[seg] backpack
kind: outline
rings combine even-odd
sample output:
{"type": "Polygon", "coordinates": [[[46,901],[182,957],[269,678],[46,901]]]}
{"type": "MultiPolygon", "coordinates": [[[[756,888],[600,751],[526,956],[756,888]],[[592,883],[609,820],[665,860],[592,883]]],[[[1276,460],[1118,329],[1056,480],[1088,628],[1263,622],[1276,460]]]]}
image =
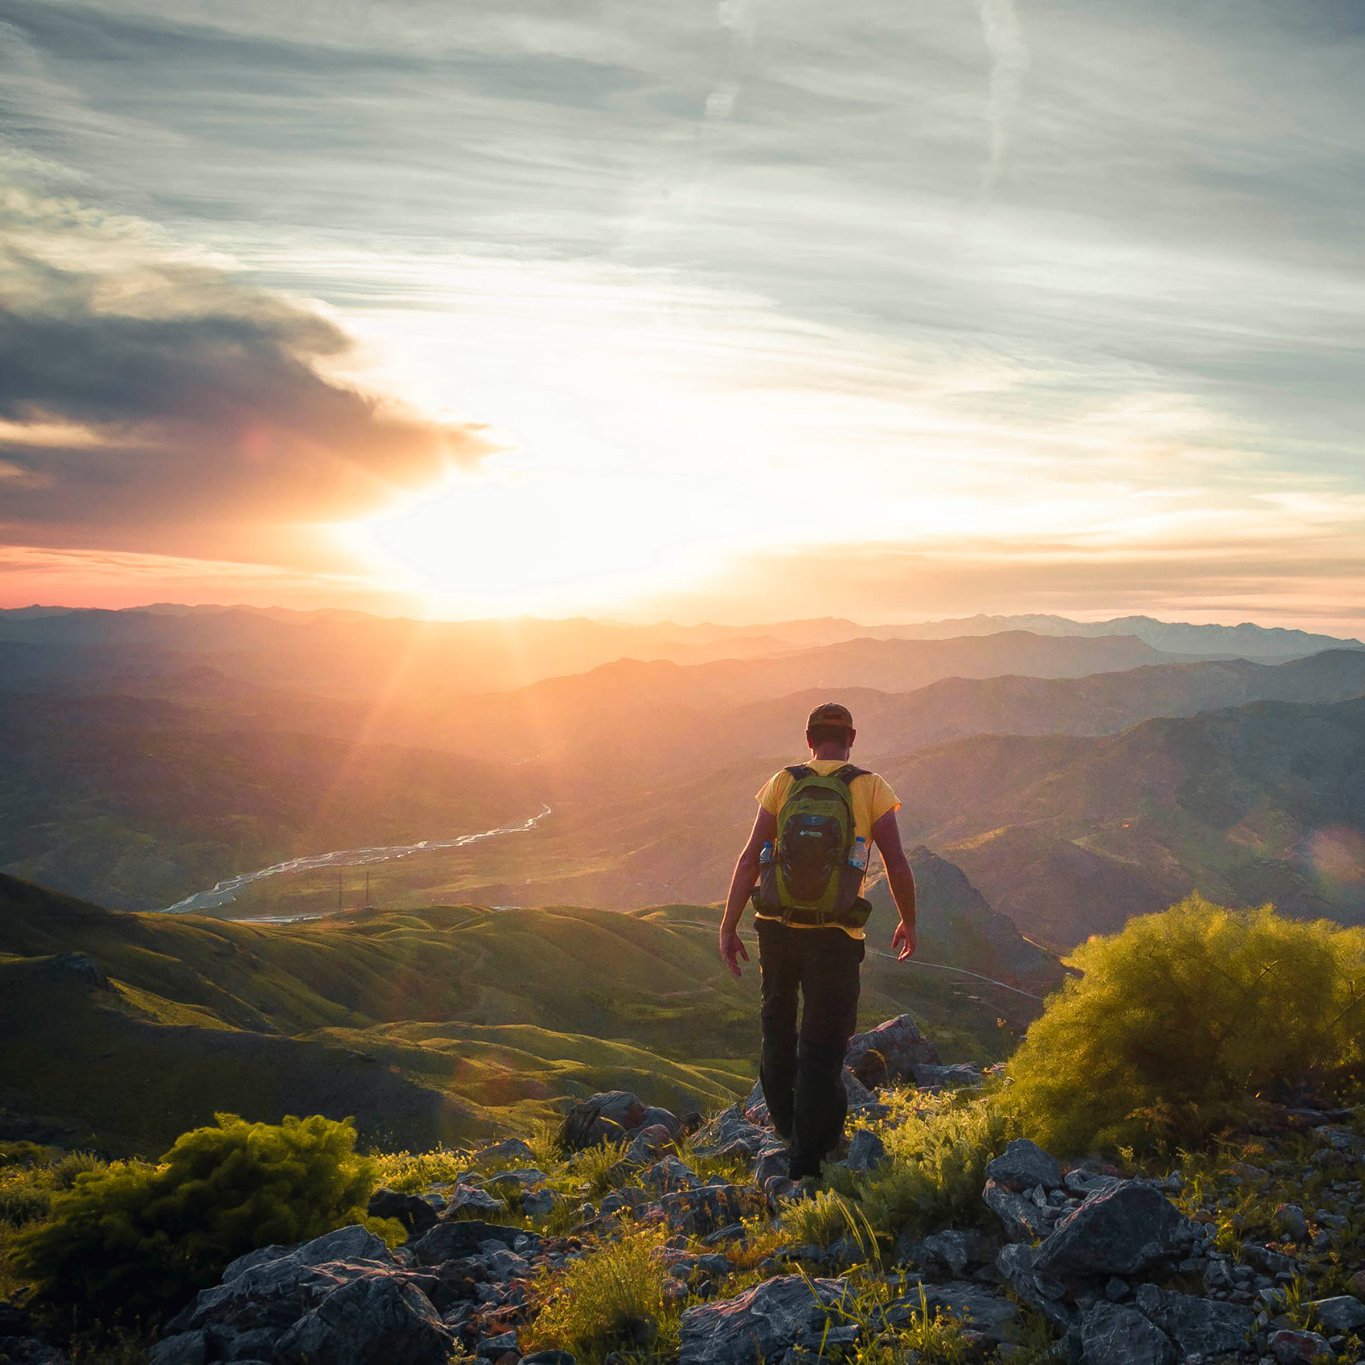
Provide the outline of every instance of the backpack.
{"type": "Polygon", "coordinates": [[[777,818],[777,834],[771,856],[761,863],[755,906],[765,914],[781,915],[784,921],[812,924],[831,922],[864,923],[870,906],[859,898],[865,869],[851,862],[856,835],[849,786],[866,771],[848,763],[826,777],[804,764],[785,769],[794,779],[777,818]]]}

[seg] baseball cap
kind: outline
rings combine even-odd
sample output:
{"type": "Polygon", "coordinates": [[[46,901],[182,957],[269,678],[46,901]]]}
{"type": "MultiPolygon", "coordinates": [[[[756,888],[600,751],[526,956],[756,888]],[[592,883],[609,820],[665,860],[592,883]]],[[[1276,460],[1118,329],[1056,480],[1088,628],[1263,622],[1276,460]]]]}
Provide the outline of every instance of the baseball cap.
{"type": "Polygon", "coordinates": [[[850,711],[840,703],[828,702],[819,705],[812,710],[807,721],[807,730],[819,725],[841,726],[853,729],[853,721],[850,711]]]}

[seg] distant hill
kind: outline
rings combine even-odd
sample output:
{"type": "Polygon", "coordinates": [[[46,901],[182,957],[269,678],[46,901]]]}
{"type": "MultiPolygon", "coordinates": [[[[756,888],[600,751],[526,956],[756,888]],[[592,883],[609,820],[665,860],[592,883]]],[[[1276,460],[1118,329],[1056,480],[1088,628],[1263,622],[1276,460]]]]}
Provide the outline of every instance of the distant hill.
{"type": "MultiPolygon", "coordinates": [[[[728,976],[715,953],[716,911],[678,905],[624,913],[569,908],[504,912],[465,906],[364,914],[293,926],[255,926],[187,916],[116,914],[0,874],[0,1136],[51,1136],[117,1151],[160,1151],[174,1135],[225,1108],[258,1119],[302,1111],[355,1116],[367,1137],[392,1144],[467,1141],[551,1116],[568,1099],[624,1084],[678,1109],[717,1106],[750,1088],[756,1067],[757,973],[753,963],[739,984],[728,976]]],[[[860,1010],[866,1023],[909,1008],[954,1057],[999,1058],[1038,1009],[1037,1001],[983,983],[905,967],[870,953],[860,1010]]]]}
{"type": "Polygon", "coordinates": [[[185,708],[145,699],[110,697],[45,697],[18,695],[0,699],[0,868],[129,909],[156,909],[235,873],[250,871],[295,856],[356,847],[400,844],[482,830],[537,813],[541,786],[530,774],[444,753],[273,730],[212,706],[185,708]]]}
{"type": "Polygon", "coordinates": [[[1248,622],[1233,626],[1210,624],[1171,623],[1139,615],[1092,622],[1080,622],[1060,616],[1044,614],[986,615],[885,628],[877,633],[921,640],[972,635],[991,635],[1006,631],[1021,630],[1043,635],[1082,637],[1132,635],[1164,651],[1191,653],[1224,653],[1252,659],[1292,657],[1340,647],[1365,649],[1363,642],[1279,627],[1264,627],[1248,622]]]}
{"type": "Polygon", "coordinates": [[[906,801],[902,824],[958,862],[995,905],[1027,933],[1059,947],[1120,927],[1130,915],[1164,907],[1193,889],[1232,906],[1274,902],[1284,914],[1330,917],[1349,923],[1365,921],[1365,697],[1332,705],[1258,703],[1190,718],[1150,720],[1108,739],[980,737],[921,751],[887,768],[906,801]]]}

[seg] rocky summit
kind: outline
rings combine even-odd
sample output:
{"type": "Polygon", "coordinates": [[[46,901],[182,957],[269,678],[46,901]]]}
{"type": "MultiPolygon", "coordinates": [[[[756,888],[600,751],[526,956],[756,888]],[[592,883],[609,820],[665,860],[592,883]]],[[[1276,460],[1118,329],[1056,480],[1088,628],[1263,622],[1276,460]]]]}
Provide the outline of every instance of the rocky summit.
{"type": "MultiPolygon", "coordinates": [[[[796,1365],[817,1360],[1059,1361],[1094,1365],[1365,1360],[1365,1268],[1358,1263],[1365,1133],[1358,1111],[1276,1110],[1278,1138],[1257,1138],[1260,1160],[1155,1171],[1060,1159],[1027,1139],[1005,1139],[979,1157],[974,1195],[948,1219],[896,1234],[850,1213],[888,1199],[908,1170],[902,1126],[919,1114],[971,1113],[973,1089],[940,1094],[912,1082],[932,1050],[907,1015],[855,1039],[849,1055],[850,1136],[817,1192],[789,1180],[759,1095],[707,1118],[672,1113],[629,1091],[604,1092],[569,1108],[550,1146],[514,1138],[462,1155],[437,1179],[376,1189],[368,1201],[372,1227],[353,1224],[296,1245],[266,1245],[236,1259],[168,1321],[149,1353],[150,1365],[399,1365],[448,1365],[451,1361],[546,1365],[653,1360],[689,1365],[796,1365]],[[569,1323],[599,1300],[608,1280],[619,1312],[600,1341],[575,1340],[569,1323]],[[1249,1187],[1265,1205],[1259,1227],[1250,1211],[1249,1187]],[[1300,1205],[1282,1197],[1299,1187],[1300,1205]]],[[[18,1304],[0,1307],[0,1360],[58,1362],[67,1357],[38,1338],[18,1304]]]]}

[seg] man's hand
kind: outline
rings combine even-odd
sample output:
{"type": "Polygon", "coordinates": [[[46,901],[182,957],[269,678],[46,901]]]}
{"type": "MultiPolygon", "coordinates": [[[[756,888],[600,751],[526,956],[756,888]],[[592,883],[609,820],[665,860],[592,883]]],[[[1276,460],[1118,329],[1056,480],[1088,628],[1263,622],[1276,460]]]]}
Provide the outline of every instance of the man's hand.
{"type": "Polygon", "coordinates": [[[730,973],[737,979],[741,977],[740,959],[748,963],[748,954],[737,931],[722,929],[719,934],[718,945],[720,955],[730,973]]]}
{"type": "Polygon", "coordinates": [[[898,960],[904,961],[913,956],[917,949],[917,929],[913,922],[908,923],[902,919],[898,924],[893,934],[892,941],[892,949],[898,949],[898,960]]]}

